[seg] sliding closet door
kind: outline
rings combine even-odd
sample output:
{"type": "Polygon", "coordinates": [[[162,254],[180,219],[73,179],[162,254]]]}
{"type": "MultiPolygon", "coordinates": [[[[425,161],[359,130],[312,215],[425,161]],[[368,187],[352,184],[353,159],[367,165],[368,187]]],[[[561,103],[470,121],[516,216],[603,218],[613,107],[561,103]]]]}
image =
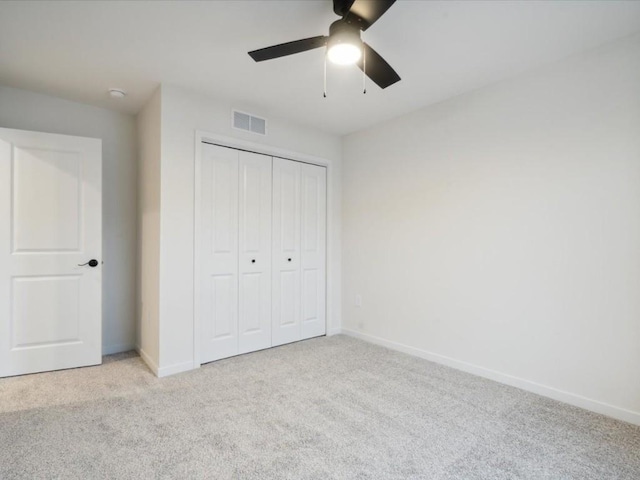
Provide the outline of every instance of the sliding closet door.
{"type": "Polygon", "coordinates": [[[273,157],[273,236],[272,329],[272,345],[275,346],[300,340],[301,336],[301,305],[300,272],[301,259],[300,252],[301,217],[300,212],[300,163],[273,157]]]}
{"type": "Polygon", "coordinates": [[[302,312],[301,337],[303,339],[326,334],[326,195],[326,168],[302,163],[301,168],[301,285],[302,312]]]}
{"type": "Polygon", "coordinates": [[[201,173],[200,240],[201,283],[200,314],[202,324],[201,353],[201,362],[204,363],[238,354],[238,216],[239,154],[236,150],[205,144],[202,147],[201,173]]]}
{"type": "Polygon", "coordinates": [[[239,152],[240,183],[239,212],[239,354],[271,347],[271,252],[272,172],[271,157],[247,152],[239,152]]]}

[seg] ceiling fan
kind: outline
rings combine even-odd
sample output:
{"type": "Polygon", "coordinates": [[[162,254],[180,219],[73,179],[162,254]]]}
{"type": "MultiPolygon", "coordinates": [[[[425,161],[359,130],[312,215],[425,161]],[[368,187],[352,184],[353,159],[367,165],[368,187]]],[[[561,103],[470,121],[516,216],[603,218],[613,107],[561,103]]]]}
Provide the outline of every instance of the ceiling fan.
{"type": "Polygon", "coordinates": [[[374,50],[366,43],[361,40],[361,31],[365,31],[379,19],[393,4],[396,0],[333,0],[333,11],[342,18],[334,22],[330,26],[328,36],[322,35],[276,45],[248,52],[251,57],[257,62],[278,58],[322,47],[327,47],[327,58],[334,63],[342,65],[350,65],[355,64],[374,82],[383,89],[399,81],[400,77],[388,63],[374,50]]]}

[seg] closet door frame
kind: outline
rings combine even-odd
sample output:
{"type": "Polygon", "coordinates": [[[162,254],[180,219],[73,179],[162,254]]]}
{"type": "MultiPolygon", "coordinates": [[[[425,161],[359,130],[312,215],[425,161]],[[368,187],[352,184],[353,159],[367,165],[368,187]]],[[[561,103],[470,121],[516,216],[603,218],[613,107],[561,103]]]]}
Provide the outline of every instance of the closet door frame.
{"type": "Polygon", "coordinates": [[[327,179],[326,186],[327,190],[326,223],[326,293],[325,297],[326,315],[326,335],[329,336],[340,332],[340,325],[334,325],[332,313],[339,305],[335,305],[331,293],[334,282],[340,279],[334,279],[336,273],[332,267],[334,255],[331,237],[333,233],[333,198],[332,191],[333,183],[331,179],[334,166],[330,160],[263,144],[220,135],[206,131],[196,130],[195,135],[194,182],[195,186],[194,205],[194,304],[193,330],[194,334],[193,343],[194,359],[193,363],[195,368],[201,366],[201,347],[200,343],[201,329],[201,283],[200,250],[201,226],[199,221],[201,210],[201,186],[200,182],[202,165],[202,143],[208,143],[220,146],[269,156],[282,158],[327,168],[327,179]]]}

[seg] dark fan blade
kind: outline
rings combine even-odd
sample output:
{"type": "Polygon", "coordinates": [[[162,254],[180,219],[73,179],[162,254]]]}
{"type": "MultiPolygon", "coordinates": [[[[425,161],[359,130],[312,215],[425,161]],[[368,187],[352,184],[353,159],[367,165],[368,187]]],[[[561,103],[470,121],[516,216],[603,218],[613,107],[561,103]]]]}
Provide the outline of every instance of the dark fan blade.
{"type": "Polygon", "coordinates": [[[333,8],[335,13],[340,16],[343,17],[348,13],[355,0],[333,0],[333,8]]]}
{"type": "Polygon", "coordinates": [[[247,53],[257,62],[263,61],[290,55],[325,46],[329,37],[325,36],[318,36],[290,42],[268,47],[247,53]]]}
{"type": "Polygon", "coordinates": [[[363,42],[364,48],[364,59],[366,63],[366,69],[362,57],[358,63],[358,67],[373,81],[381,88],[383,89],[399,81],[401,78],[387,62],[374,50],[367,44],[363,42]]]}
{"type": "Polygon", "coordinates": [[[344,20],[350,23],[358,25],[363,32],[372,25],[394,4],[396,0],[355,0],[350,8],[348,13],[344,16],[344,20]]]}

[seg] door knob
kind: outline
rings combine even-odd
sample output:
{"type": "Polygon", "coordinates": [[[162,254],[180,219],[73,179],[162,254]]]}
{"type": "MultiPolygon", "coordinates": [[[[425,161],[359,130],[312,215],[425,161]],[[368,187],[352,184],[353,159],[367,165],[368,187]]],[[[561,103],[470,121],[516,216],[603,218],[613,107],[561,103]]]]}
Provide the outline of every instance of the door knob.
{"type": "Polygon", "coordinates": [[[257,260],[253,259],[252,258],[251,263],[255,263],[255,261],[257,260]]]}
{"type": "Polygon", "coordinates": [[[91,267],[95,267],[100,263],[95,259],[91,259],[91,260],[83,264],[78,264],[78,266],[84,266],[88,265],[91,267]]]}
{"type": "Polygon", "coordinates": [[[293,260],[290,258],[287,259],[289,263],[290,262],[293,260]]]}

